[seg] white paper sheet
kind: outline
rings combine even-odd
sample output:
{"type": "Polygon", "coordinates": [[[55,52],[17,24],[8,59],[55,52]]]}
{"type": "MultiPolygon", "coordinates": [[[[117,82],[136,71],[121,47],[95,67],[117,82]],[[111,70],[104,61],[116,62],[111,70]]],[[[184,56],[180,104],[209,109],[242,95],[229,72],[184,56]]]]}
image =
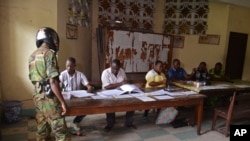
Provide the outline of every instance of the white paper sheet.
{"type": "Polygon", "coordinates": [[[144,93],[136,93],[132,94],[128,94],[134,97],[142,96],[146,96],[146,94],[144,93]]]}
{"type": "Polygon", "coordinates": [[[121,86],[120,85],[120,89],[123,91],[131,93],[133,92],[138,93],[142,93],[142,91],[136,86],[132,84],[125,84],[121,86]]]}
{"type": "Polygon", "coordinates": [[[102,96],[98,95],[94,95],[90,97],[93,99],[112,99],[114,97],[110,96],[102,96]]]}
{"type": "Polygon", "coordinates": [[[167,92],[166,90],[166,94],[170,96],[175,96],[186,95],[184,93],[178,92],[167,92]]]}
{"type": "Polygon", "coordinates": [[[150,92],[147,94],[154,96],[158,95],[162,95],[166,94],[166,91],[163,89],[159,90],[158,90],[150,92]]]}
{"type": "Polygon", "coordinates": [[[170,99],[175,99],[173,97],[166,95],[158,95],[153,97],[159,100],[170,99]]]}
{"type": "Polygon", "coordinates": [[[80,98],[81,97],[88,97],[94,95],[93,93],[88,93],[87,91],[83,90],[79,90],[75,91],[71,91],[69,92],[72,96],[80,98]]]}
{"type": "Polygon", "coordinates": [[[145,96],[140,96],[136,97],[136,98],[144,102],[155,101],[155,99],[145,96]]]}
{"type": "Polygon", "coordinates": [[[124,95],[112,96],[117,99],[129,98],[133,98],[133,96],[126,94],[124,95]]]}
{"type": "Polygon", "coordinates": [[[69,100],[71,98],[71,94],[68,92],[62,92],[62,95],[65,100],[69,100]]]}
{"type": "Polygon", "coordinates": [[[111,96],[124,94],[125,92],[121,90],[115,89],[111,89],[113,90],[104,90],[100,92],[97,92],[98,95],[107,96],[111,96]]]}

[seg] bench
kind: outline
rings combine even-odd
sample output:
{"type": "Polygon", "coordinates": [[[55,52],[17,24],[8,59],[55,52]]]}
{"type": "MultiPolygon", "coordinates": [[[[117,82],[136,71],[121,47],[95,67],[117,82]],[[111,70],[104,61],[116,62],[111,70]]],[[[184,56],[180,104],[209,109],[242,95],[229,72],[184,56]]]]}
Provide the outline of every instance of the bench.
{"type": "Polygon", "coordinates": [[[230,99],[229,106],[227,107],[218,107],[214,109],[214,115],[212,123],[212,128],[210,129],[218,131],[224,134],[227,138],[229,135],[229,128],[232,120],[244,118],[250,117],[250,94],[236,94],[236,92],[234,92],[230,99]],[[218,117],[222,118],[226,120],[225,126],[225,130],[223,131],[222,131],[217,128],[216,127],[216,122],[218,117]]]}

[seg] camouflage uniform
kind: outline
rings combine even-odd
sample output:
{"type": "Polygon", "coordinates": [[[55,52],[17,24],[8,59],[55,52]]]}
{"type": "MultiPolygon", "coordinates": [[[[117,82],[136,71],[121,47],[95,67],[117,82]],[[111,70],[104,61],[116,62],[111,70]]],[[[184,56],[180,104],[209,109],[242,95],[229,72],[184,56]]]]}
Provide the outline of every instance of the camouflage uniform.
{"type": "Polygon", "coordinates": [[[60,102],[59,101],[56,96],[51,97],[47,97],[41,85],[38,83],[42,81],[42,80],[57,77],[59,76],[59,72],[58,67],[56,56],[53,50],[49,49],[48,45],[43,45],[35,51],[33,53],[30,57],[29,60],[29,76],[31,81],[34,85],[34,90],[33,99],[34,101],[37,114],[36,113],[37,127],[37,140],[39,141],[48,140],[50,137],[50,131],[52,130],[55,135],[56,140],[59,141],[65,141],[70,140],[69,133],[68,135],[65,119],[61,114],[62,111],[60,102]]]}

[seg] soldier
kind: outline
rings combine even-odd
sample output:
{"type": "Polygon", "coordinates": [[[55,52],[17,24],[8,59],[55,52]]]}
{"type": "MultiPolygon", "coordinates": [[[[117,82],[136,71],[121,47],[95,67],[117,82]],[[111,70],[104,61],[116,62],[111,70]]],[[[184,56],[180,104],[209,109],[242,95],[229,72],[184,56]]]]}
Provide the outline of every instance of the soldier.
{"type": "Polygon", "coordinates": [[[36,44],[37,48],[31,55],[29,59],[29,78],[34,86],[34,90],[33,99],[35,106],[36,111],[37,129],[37,141],[44,140],[50,140],[50,135],[51,129],[54,133],[57,141],[67,141],[71,139],[67,131],[66,122],[64,116],[66,114],[67,110],[66,104],[62,96],[59,85],[59,73],[57,60],[56,53],[59,49],[59,38],[57,34],[53,29],[48,27],[43,28],[39,29],[36,35],[36,44]]]}

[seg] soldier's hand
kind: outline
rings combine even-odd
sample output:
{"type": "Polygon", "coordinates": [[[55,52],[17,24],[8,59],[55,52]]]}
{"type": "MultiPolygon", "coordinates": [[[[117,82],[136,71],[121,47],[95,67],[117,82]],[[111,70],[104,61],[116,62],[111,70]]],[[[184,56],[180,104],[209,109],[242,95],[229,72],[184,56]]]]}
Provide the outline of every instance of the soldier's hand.
{"type": "Polygon", "coordinates": [[[65,103],[63,103],[61,104],[62,110],[61,116],[62,114],[64,116],[67,112],[67,108],[65,103]]]}

